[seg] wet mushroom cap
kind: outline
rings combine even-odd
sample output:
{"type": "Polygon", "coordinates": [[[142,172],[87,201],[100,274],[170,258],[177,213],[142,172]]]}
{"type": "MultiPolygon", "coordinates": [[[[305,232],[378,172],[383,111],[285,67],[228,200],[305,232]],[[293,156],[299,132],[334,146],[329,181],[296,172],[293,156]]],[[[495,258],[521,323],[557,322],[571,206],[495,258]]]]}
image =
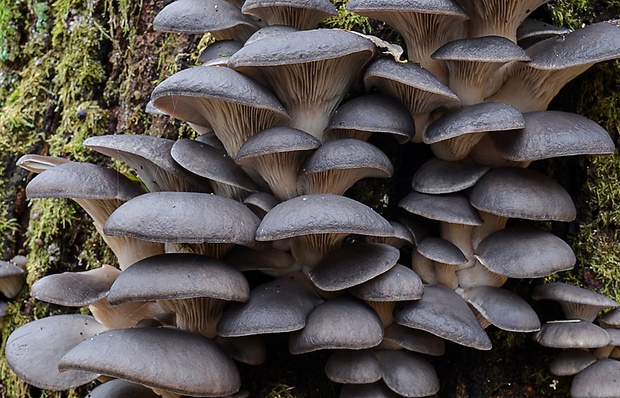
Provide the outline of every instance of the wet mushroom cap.
{"type": "Polygon", "coordinates": [[[216,343],[200,335],[172,328],[133,328],[111,330],[98,334],[76,346],[63,356],[59,363],[59,370],[85,370],[123,379],[150,387],[183,395],[213,397],[217,397],[232,394],[238,391],[240,386],[240,377],[232,359],[228,357],[216,343]],[[190,363],[192,366],[182,366],[190,363]]]}

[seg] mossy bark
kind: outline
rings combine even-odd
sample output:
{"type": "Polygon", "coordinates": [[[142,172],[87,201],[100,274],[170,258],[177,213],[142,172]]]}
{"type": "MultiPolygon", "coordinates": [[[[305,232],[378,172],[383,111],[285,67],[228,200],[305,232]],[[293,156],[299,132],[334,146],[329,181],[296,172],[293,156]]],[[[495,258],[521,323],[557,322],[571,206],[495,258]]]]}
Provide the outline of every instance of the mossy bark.
{"type": "MultiPolygon", "coordinates": [[[[0,150],[2,157],[0,177],[5,191],[0,206],[0,232],[3,243],[2,258],[7,260],[20,253],[29,257],[27,285],[19,296],[11,301],[2,332],[3,342],[13,329],[33,319],[66,310],[30,299],[28,286],[47,273],[84,270],[116,261],[94,229],[87,215],[70,200],[27,200],[24,189],[32,175],[15,167],[15,161],[24,154],[37,153],[103,164],[130,173],[122,164],[94,154],[81,144],[88,136],[117,133],[146,134],[175,138],[191,134],[187,127],[169,118],[149,116],[144,111],[153,86],[176,71],[194,65],[200,50],[210,41],[208,37],[153,32],[152,19],[165,4],[164,0],[92,0],[87,2],[72,0],[0,0],[0,150]]],[[[568,188],[578,204],[579,217],[573,224],[551,227],[572,245],[579,259],[575,270],[557,277],[601,292],[619,301],[620,297],[619,234],[620,228],[620,159],[617,155],[605,158],[562,159],[534,166],[547,171],[568,188]]],[[[439,395],[455,397],[564,397],[571,380],[551,376],[546,365],[553,353],[534,344],[526,336],[490,331],[496,349],[486,354],[449,346],[450,355],[434,360],[444,385],[439,395]]],[[[290,358],[280,340],[270,342],[273,354],[263,368],[240,368],[254,397],[337,397],[339,388],[329,383],[323,374],[324,354],[290,358]],[[314,358],[317,366],[309,366],[314,358]]],[[[607,129],[617,143],[620,130],[620,63],[616,61],[599,64],[568,85],[551,107],[575,112],[589,117],[607,129]]],[[[619,16],[620,4],[617,0],[555,0],[536,12],[535,16],[563,26],[578,28],[584,23],[619,16]]],[[[401,155],[412,147],[392,145],[386,149],[392,159],[400,159],[398,180],[361,184],[349,192],[380,211],[389,211],[388,206],[406,194],[413,169],[421,162],[401,155]]],[[[55,393],[34,389],[17,379],[2,360],[0,364],[0,395],[8,397],[82,397],[82,392],[55,393]]],[[[340,8],[340,15],[329,22],[330,26],[380,31],[384,39],[398,40],[391,29],[344,12],[343,1],[334,1],[340,8]]],[[[527,295],[536,282],[515,282],[510,287],[527,295]]],[[[539,308],[543,317],[557,308],[539,308]]]]}

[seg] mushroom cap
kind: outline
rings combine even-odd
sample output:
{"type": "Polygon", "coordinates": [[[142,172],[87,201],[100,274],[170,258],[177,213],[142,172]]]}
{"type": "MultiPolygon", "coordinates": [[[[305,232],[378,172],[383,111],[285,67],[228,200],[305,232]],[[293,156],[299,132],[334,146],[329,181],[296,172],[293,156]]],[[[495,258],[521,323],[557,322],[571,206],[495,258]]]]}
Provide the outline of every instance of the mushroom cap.
{"type": "Polygon", "coordinates": [[[216,343],[200,335],[172,328],[132,328],[111,330],[98,334],[76,346],[64,355],[59,364],[59,370],[85,370],[123,379],[150,387],[183,395],[213,397],[225,396],[237,392],[240,386],[240,377],[234,363],[216,343]]]}
{"type": "Polygon", "coordinates": [[[269,25],[262,27],[253,34],[246,41],[244,45],[248,45],[255,41],[261,40],[282,34],[288,34],[300,30],[292,26],[286,25],[269,25]]]}
{"type": "Polygon", "coordinates": [[[525,121],[522,114],[517,110],[511,106],[502,103],[492,102],[486,102],[473,105],[463,106],[449,112],[437,120],[431,123],[425,130],[423,134],[424,143],[431,144],[469,134],[494,131],[516,130],[525,127],[525,121]]]}
{"type": "Polygon", "coordinates": [[[477,211],[471,205],[466,197],[460,194],[430,195],[413,191],[399,202],[398,206],[403,208],[409,212],[423,217],[449,223],[477,226],[484,224],[477,211]]]}
{"type": "Polygon", "coordinates": [[[244,46],[242,42],[234,40],[221,40],[215,42],[211,44],[204,50],[203,50],[198,59],[198,62],[203,63],[217,59],[229,57],[237,51],[244,46]]]}
{"type": "Polygon", "coordinates": [[[393,228],[391,224],[368,206],[349,198],[338,195],[324,194],[316,194],[297,197],[276,205],[263,219],[256,232],[256,241],[271,241],[312,234],[341,233],[346,233],[375,236],[393,236],[393,228]]]}
{"type": "Polygon", "coordinates": [[[127,202],[111,214],[104,226],[105,233],[109,235],[121,235],[154,242],[173,243],[230,243],[239,244],[251,247],[255,245],[254,234],[259,223],[258,217],[242,204],[233,200],[214,195],[184,192],[158,192],[145,194],[127,202]]]}
{"type": "Polygon", "coordinates": [[[152,390],[139,384],[129,382],[122,379],[113,379],[102,384],[93,389],[85,398],[107,398],[111,397],[120,398],[158,398],[159,396],[152,390]]]}
{"type": "Polygon", "coordinates": [[[16,165],[17,166],[29,171],[37,174],[61,164],[69,162],[69,160],[65,158],[61,157],[54,157],[35,154],[27,154],[22,156],[17,160],[16,165]]]}
{"type": "Polygon", "coordinates": [[[560,376],[571,376],[577,374],[592,364],[597,360],[593,354],[590,351],[582,349],[564,349],[550,362],[550,371],[553,375],[560,376]]]}
{"type": "Polygon", "coordinates": [[[443,0],[425,0],[412,2],[404,0],[387,1],[379,0],[351,0],[347,7],[348,10],[362,15],[366,11],[371,12],[379,10],[382,11],[392,11],[398,13],[407,12],[405,11],[433,14],[443,14],[459,16],[466,19],[467,17],[462,8],[455,2],[443,0]]]}
{"type": "Polygon", "coordinates": [[[475,164],[471,164],[459,161],[448,161],[437,158],[433,158],[420,166],[412,178],[412,189],[417,192],[429,194],[442,194],[458,192],[472,187],[489,169],[489,167],[475,164]]]}
{"type": "Polygon", "coordinates": [[[377,243],[362,243],[342,247],[335,250],[325,256],[307,275],[319,289],[326,291],[340,291],[364,283],[394,267],[400,256],[399,250],[391,246],[377,243]]]}
{"type": "Polygon", "coordinates": [[[507,63],[513,61],[530,61],[524,50],[509,39],[501,36],[490,35],[481,37],[459,39],[446,43],[431,55],[432,59],[447,61],[464,61],[494,63],[507,63]]]}
{"type": "Polygon", "coordinates": [[[517,43],[523,48],[527,48],[536,43],[543,40],[564,34],[569,33],[571,30],[567,28],[559,27],[554,26],[546,22],[533,19],[534,18],[526,18],[517,29],[517,43]]]}
{"type": "Polygon", "coordinates": [[[254,192],[243,199],[243,203],[262,219],[267,212],[268,212],[279,203],[278,199],[272,195],[265,192],[254,192]]]}
{"type": "Polygon", "coordinates": [[[590,348],[605,347],[610,343],[611,339],[609,335],[605,330],[590,322],[579,320],[569,320],[567,321],[558,321],[548,322],[542,325],[540,330],[532,336],[534,340],[544,347],[548,347],[565,349],[570,348],[590,348]]]}
{"type": "Polygon", "coordinates": [[[445,352],[445,339],[423,330],[408,328],[397,323],[393,323],[384,330],[384,340],[381,347],[384,345],[390,346],[395,345],[401,348],[411,351],[433,356],[442,356],[445,352]]]}
{"type": "Polygon", "coordinates": [[[439,263],[456,266],[461,265],[465,265],[468,261],[468,260],[460,249],[450,241],[440,238],[428,236],[417,245],[417,251],[424,257],[439,263]]]}
{"type": "Polygon", "coordinates": [[[508,290],[491,286],[477,286],[465,290],[462,295],[466,302],[476,309],[481,316],[495,326],[503,330],[528,333],[540,330],[540,322],[536,313],[526,301],[516,294],[508,290]]]}
{"type": "Polygon", "coordinates": [[[325,365],[325,373],[330,380],[337,383],[346,384],[366,384],[373,383],[380,380],[383,376],[381,367],[372,350],[364,349],[366,350],[337,350],[330,356],[325,365]]]}
{"type": "Polygon", "coordinates": [[[263,20],[270,25],[289,25],[301,29],[310,29],[315,27],[324,19],[337,14],[337,10],[329,0],[246,0],[241,10],[245,14],[253,15],[263,20]]]}
{"type": "Polygon", "coordinates": [[[289,332],[303,328],[306,324],[306,319],[308,315],[322,300],[312,289],[306,277],[299,273],[291,273],[258,286],[252,290],[248,301],[243,304],[233,304],[223,314],[217,326],[219,335],[226,337],[232,337],[271,333],[289,332]]]}
{"type": "Polygon", "coordinates": [[[289,341],[289,351],[294,354],[300,354],[325,349],[350,349],[355,350],[371,348],[379,345],[383,337],[383,327],[379,317],[372,308],[350,297],[339,297],[325,301],[315,308],[308,316],[305,327],[301,330],[291,334],[289,341]]]}
{"type": "Polygon", "coordinates": [[[46,170],[33,178],[26,187],[26,194],[28,198],[72,198],[95,199],[109,199],[128,200],[144,193],[142,189],[117,171],[89,163],[67,162],[46,170]]]}
{"type": "Polygon", "coordinates": [[[531,297],[535,300],[552,300],[560,303],[564,311],[565,315],[568,319],[582,319],[590,322],[594,320],[599,312],[605,309],[615,308],[619,306],[617,302],[605,296],[598,293],[581,287],[560,282],[553,282],[539,285],[534,290],[531,297]]]}
{"type": "Polygon", "coordinates": [[[620,362],[616,360],[606,358],[598,360],[575,376],[572,382],[570,392],[571,397],[578,398],[593,397],[604,398],[610,398],[618,395],[618,391],[620,391],[620,362]]]}
{"type": "Polygon", "coordinates": [[[54,304],[73,307],[82,307],[93,303],[106,297],[112,285],[116,279],[122,272],[118,269],[108,265],[103,265],[102,267],[82,272],[67,272],[56,274],[48,275],[36,281],[31,288],[31,294],[35,299],[54,304]]]}
{"type": "Polygon", "coordinates": [[[554,111],[542,111],[524,113],[525,124],[524,128],[510,134],[491,134],[494,146],[501,156],[512,161],[533,161],[564,156],[582,155],[586,154],[595,155],[612,155],[615,151],[615,144],[607,132],[595,122],[581,115],[566,112],[554,111]]]}
{"type": "Polygon", "coordinates": [[[616,308],[608,312],[599,318],[598,322],[602,327],[609,328],[620,328],[620,308],[616,308]]]}
{"type": "Polygon", "coordinates": [[[376,383],[362,384],[345,384],[341,391],[340,398],[398,398],[402,396],[395,393],[382,382],[374,382],[376,383]]]}
{"type": "Polygon", "coordinates": [[[396,264],[387,271],[361,284],[355,286],[350,289],[351,294],[361,299],[369,301],[400,301],[417,300],[421,298],[423,294],[423,285],[419,276],[411,269],[400,264],[396,264]]]}
{"type": "Polygon", "coordinates": [[[470,192],[470,203],[479,210],[503,217],[536,220],[571,221],[576,218],[576,210],[571,197],[560,184],[543,174],[530,169],[518,168],[496,168],[486,173],[476,184],[470,192]]]}
{"type": "Polygon", "coordinates": [[[8,338],[5,350],[5,355],[8,366],[16,373],[18,377],[27,383],[42,389],[63,390],[74,388],[92,381],[98,377],[98,372],[94,371],[73,370],[59,373],[58,366],[59,360],[72,348],[97,333],[105,332],[106,328],[100,324],[91,316],[73,314],[52,316],[35,320],[16,329],[8,338]]]}
{"type": "Polygon", "coordinates": [[[251,365],[259,365],[265,362],[267,354],[267,348],[262,336],[254,336],[228,337],[217,336],[215,340],[223,349],[226,353],[239,362],[251,365]]]}
{"type": "Polygon", "coordinates": [[[408,110],[398,101],[390,97],[374,94],[368,94],[354,98],[343,104],[336,110],[332,116],[324,134],[329,137],[331,130],[353,130],[371,133],[375,132],[393,134],[398,138],[399,142],[403,143],[409,140],[415,134],[415,124],[408,110]]]}
{"type": "Polygon", "coordinates": [[[491,350],[491,341],[478,322],[475,316],[461,297],[448,287],[438,284],[425,286],[424,294],[421,300],[399,303],[394,309],[394,318],[396,322],[404,326],[423,330],[445,339],[468,347],[472,347],[481,350],[491,350]]]}
{"type": "Polygon", "coordinates": [[[474,255],[481,264],[494,273],[513,278],[534,278],[547,276],[558,272],[572,269],[576,261],[575,255],[569,245],[559,238],[551,233],[524,226],[516,226],[497,231],[481,241],[474,255]]]}
{"type": "Polygon", "coordinates": [[[406,397],[419,397],[430,396],[437,393],[440,388],[439,380],[433,366],[420,355],[409,351],[400,350],[396,351],[392,350],[378,350],[374,352],[381,366],[383,373],[383,379],[385,383],[390,389],[399,394],[406,397]]]}
{"type": "Polygon", "coordinates": [[[321,143],[317,138],[301,130],[289,127],[271,127],[255,134],[246,141],[235,157],[235,161],[240,164],[244,164],[245,160],[266,155],[273,153],[278,153],[300,151],[310,151],[319,147],[321,143]]]}
{"type": "Polygon", "coordinates": [[[249,285],[243,274],[224,262],[207,256],[187,253],[169,253],[149,257],[135,263],[120,274],[110,289],[108,300],[112,305],[135,301],[169,300],[206,297],[223,300],[245,302],[249,297],[249,285]]]}

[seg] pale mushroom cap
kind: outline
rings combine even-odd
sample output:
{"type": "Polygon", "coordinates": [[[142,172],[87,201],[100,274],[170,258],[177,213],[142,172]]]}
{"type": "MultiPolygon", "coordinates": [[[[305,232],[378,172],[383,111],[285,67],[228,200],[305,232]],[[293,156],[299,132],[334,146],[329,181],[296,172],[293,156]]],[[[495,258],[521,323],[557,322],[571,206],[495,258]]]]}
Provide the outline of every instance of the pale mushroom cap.
{"type": "Polygon", "coordinates": [[[111,330],[94,336],[71,349],[60,361],[59,369],[63,371],[72,369],[91,371],[106,375],[123,379],[150,387],[183,395],[213,397],[218,397],[235,393],[240,388],[240,377],[234,363],[216,343],[200,335],[171,328],[133,328],[111,330]]]}
{"type": "Polygon", "coordinates": [[[399,301],[416,300],[422,297],[424,288],[421,279],[412,269],[399,264],[397,264],[384,273],[366,282],[353,287],[349,290],[353,295],[361,299],[371,301],[399,301]]]}
{"type": "Polygon", "coordinates": [[[254,234],[259,222],[258,217],[242,204],[234,200],[208,194],[181,192],[158,192],[145,194],[127,202],[110,215],[104,227],[105,233],[111,235],[121,235],[154,242],[191,243],[233,243],[253,247],[254,243],[254,234]]]}
{"type": "Polygon", "coordinates": [[[210,257],[187,253],[170,253],[146,258],[132,265],[120,274],[110,289],[108,300],[111,304],[119,304],[132,301],[168,300],[206,297],[230,301],[247,301],[249,294],[249,286],[243,274],[224,262],[210,257]]]}
{"type": "Polygon", "coordinates": [[[484,175],[476,184],[470,192],[470,201],[473,206],[481,211],[504,217],[537,220],[570,221],[574,220],[576,216],[576,209],[570,196],[561,185],[549,177],[533,170],[521,168],[495,168],[484,175]]]}
{"type": "Polygon", "coordinates": [[[524,226],[517,226],[501,230],[490,235],[481,242],[476,250],[475,255],[479,262],[492,272],[512,278],[534,278],[547,276],[558,272],[572,269],[576,262],[575,256],[569,245],[551,233],[524,226]]]}
{"type": "Polygon", "coordinates": [[[6,344],[5,355],[7,363],[20,379],[39,388],[55,390],[64,390],[76,387],[90,382],[98,377],[98,372],[75,370],[63,372],[58,372],[58,362],[70,349],[97,333],[103,332],[107,329],[90,316],[73,314],[52,316],[33,321],[15,330],[9,337],[6,344]]]}
{"type": "Polygon", "coordinates": [[[610,398],[618,396],[620,389],[620,362],[612,359],[600,359],[575,376],[571,385],[570,393],[571,397],[576,398],[596,397],[597,398],[610,398]]]}
{"type": "Polygon", "coordinates": [[[17,160],[16,165],[17,166],[34,173],[40,173],[50,168],[52,168],[58,165],[69,162],[69,160],[65,158],[61,157],[53,157],[41,155],[33,154],[27,154],[22,156],[17,160]]]}
{"type": "Polygon", "coordinates": [[[381,236],[393,236],[393,228],[391,224],[368,206],[349,198],[337,195],[319,194],[315,195],[306,195],[291,199],[276,206],[263,218],[256,233],[256,240],[261,241],[270,241],[311,234],[342,233],[353,233],[362,235],[381,236]]]}
{"type": "Polygon", "coordinates": [[[594,348],[607,346],[611,340],[609,335],[605,330],[590,322],[579,320],[571,320],[567,321],[562,321],[548,322],[542,325],[540,330],[532,336],[534,340],[544,347],[560,348],[564,349],[571,348],[594,348]]]}
{"type": "Polygon", "coordinates": [[[617,302],[596,292],[573,285],[559,282],[553,282],[537,286],[532,293],[532,299],[537,300],[552,300],[560,303],[565,313],[566,319],[582,319],[588,321],[593,321],[601,310],[615,308],[619,306],[617,302]]]}
{"type": "Polygon", "coordinates": [[[491,350],[491,341],[478,322],[475,316],[461,297],[449,288],[442,285],[430,285],[425,287],[424,295],[421,300],[402,303],[397,305],[394,311],[394,319],[401,325],[426,331],[435,335],[462,345],[482,350],[491,350]]]}
{"type": "Polygon", "coordinates": [[[340,297],[325,301],[314,309],[308,316],[305,328],[290,335],[289,343],[289,351],[294,354],[300,354],[325,349],[353,349],[357,350],[371,348],[379,345],[383,337],[383,327],[379,317],[372,308],[350,297],[340,297]]]}
{"type": "Polygon", "coordinates": [[[415,191],[428,194],[442,194],[458,192],[471,187],[489,170],[489,167],[457,161],[448,161],[435,158],[433,158],[420,166],[412,178],[412,189],[415,191]]]}
{"type": "Polygon", "coordinates": [[[480,313],[480,315],[492,324],[503,330],[518,332],[533,332],[540,329],[540,322],[536,313],[528,303],[516,294],[505,289],[488,286],[477,286],[464,291],[462,295],[465,300],[480,313]]]}
{"type": "Polygon", "coordinates": [[[325,365],[325,373],[330,380],[337,383],[346,384],[367,384],[379,381],[382,377],[382,371],[380,365],[372,350],[337,350],[330,356],[325,365]]]}

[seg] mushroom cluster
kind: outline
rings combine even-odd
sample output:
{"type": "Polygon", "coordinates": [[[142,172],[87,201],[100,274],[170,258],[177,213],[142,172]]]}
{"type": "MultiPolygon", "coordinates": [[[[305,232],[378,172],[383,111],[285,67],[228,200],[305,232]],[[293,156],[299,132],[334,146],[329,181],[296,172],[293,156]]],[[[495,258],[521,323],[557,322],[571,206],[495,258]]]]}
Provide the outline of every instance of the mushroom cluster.
{"type": "MultiPolygon", "coordinates": [[[[539,278],[572,268],[576,260],[571,248],[557,236],[526,223],[510,224],[509,219],[567,222],[577,214],[568,192],[549,177],[526,167],[533,161],[561,156],[613,154],[615,147],[605,130],[583,116],[545,109],[563,85],[595,63],[620,57],[620,27],[614,22],[597,23],[574,32],[538,28],[527,16],[546,1],[468,1],[348,1],[349,11],[388,23],[403,36],[408,60],[401,60],[393,44],[346,30],[319,28],[320,21],[338,12],[328,0],[176,0],[161,10],[152,24],[156,30],[186,33],[211,33],[216,40],[201,56],[202,65],[180,71],[157,85],[152,92],[150,110],[188,123],[199,135],[193,140],[116,134],[86,139],[84,146],[129,164],[143,184],[139,186],[117,171],[90,164],[33,156],[22,159],[21,166],[38,174],[27,187],[28,198],[74,198],[87,212],[118,259],[118,266],[46,276],[31,286],[34,298],[64,306],[89,307],[92,315],[57,315],[32,322],[11,333],[6,346],[7,363],[22,379],[40,388],[64,390],[101,378],[113,379],[96,388],[90,396],[134,396],[136,390],[165,397],[248,397],[234,361],[258,366],[266,360],[264,335],[276,334],[286,339],[293,356],[326,349],[332,352],[324,368],[329,379],[343,385],[340,397],[419,397],[437,394],[441,383],[426,356],[442,356],[447,341],[483,351],[493,348],[484,328],[490,325],[512,332],[535,333],[540,342],[555,326],[542,325],[527,300],[501,286],[510,278],[539,278]],[[345,195],[360,179],[393,177],[394,165],[372,138],[386,133],[400,144],[428,145],[434,155],[414,173],[410,191],[389,216],[345,195]],[[270,280],[252,287],[249,271],[263,272],[270,280]],[[157,356],[181,358],[181,362],[156,362],[157,356]],[[400,249],[407,246],[414,252],[409,260],[400,249]]],[[[620,373],[612,347],[594,364],[620,373]]],[[[543,286],[534,299],[551,299],[559,289],[543,286]]],[[[615,389],[597,396],[619,396],[620,388],[615,389]]],[[[576,386],[574,396],[584,396],[576,386]]]]}

